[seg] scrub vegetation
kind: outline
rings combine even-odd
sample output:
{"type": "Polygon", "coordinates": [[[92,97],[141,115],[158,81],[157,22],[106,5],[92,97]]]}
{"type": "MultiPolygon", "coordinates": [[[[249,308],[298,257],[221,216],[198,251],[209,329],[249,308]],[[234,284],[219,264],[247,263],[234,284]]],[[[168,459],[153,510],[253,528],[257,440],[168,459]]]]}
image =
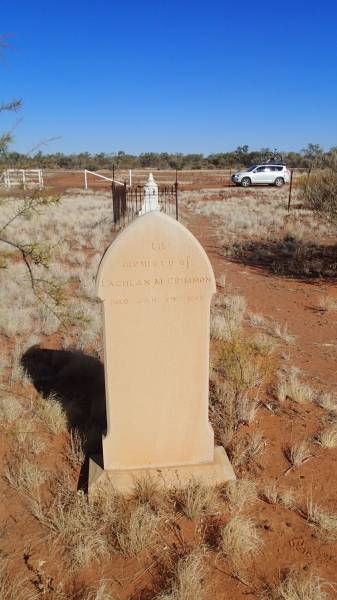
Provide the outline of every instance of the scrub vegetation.
{"type": "MultiPolygon", "coordinates": [[[[2,198],[1,224],[18,214],[7,232],[22,246],[48,247],[48,259],[31,263],[33,278],[42,283],[43,294],[37,294],[19,250],[0,244],[1,306],[0,310],[1,368],[0,396],[1,470],[0,492],[4,509],[0,515],[0,599],[25,600],[42,597],[51,600],[207,600],[213,597],[239,599],[246,595],[267,600],[333,600],[337,529],[335,489],[324,486],[324,474],[331,473],[337,456],[337,404],[335,390],[308,376],[309,362],[296,369],[301,337],[290,316],[285,319],[265,297],[259,305],[238,287],[229,266],[256,282],[245,252],[257,252],[256,240],[277,242],[292,255],[300,249],[313,229],[317,240],[333,241],[331,226],[304,207],[289,219],[280,190],[249,190],[245,196],[245,211],[238,204],[237,190],[226,189],[218,198],[219,191],[181,193],[182,219],[205,236],[200,219],[210,227],[216,256],[218,291],[211,308],[210,403],[209,418],[215,433],[215,443],[224,447],[234,467],[238,479],[212,488],[195,478],[169,488],[160,477],[135,479],[133,492],[126,496],[104,488],[89,502],[85,487],[86,458],[97,450],[104,427],[104,388],[101,310],[95,294],[95,276],[101,256],[112,238],[110,193],[69,191],[56,201],[39,206],[37,211],[21,211],[23,197],[2,198]]],[[[334,319],[334,292],[318,290],[311,311],[320,319],[334,319]]],[[[273,265],[277,257],[272,248],[265,274],[284,273],[273,265]]]]}

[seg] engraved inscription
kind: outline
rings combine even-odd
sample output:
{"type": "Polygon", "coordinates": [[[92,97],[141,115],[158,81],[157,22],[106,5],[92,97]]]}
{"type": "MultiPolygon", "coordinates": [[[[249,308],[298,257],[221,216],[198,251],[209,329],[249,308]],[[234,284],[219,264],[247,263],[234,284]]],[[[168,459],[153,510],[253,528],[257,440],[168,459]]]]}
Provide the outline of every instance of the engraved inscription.
{"type": "Polygon", "coordinates": [[[162,242],[152,242],[152,250],[158,251],[166,249],[164,243],[162,242]]]}
{"type": "Polygon", "coordinates": [[[136,269],[142,268],[146,269],[160,267],[184,267],[187,269],[189,269],[191,265],[191,261],[189,255],[184,257],[171,258],[161,259],[152,259],[144,258],[137,260],[130,260],[122,262],[122,268],[129,269],[138,268],[136,269]]]}
{"type": "Polygon", "coordinates": [[[114,305],[144,304],[160,304],[183,303],[188,303],[202,301],[206,298],[204,296],[199,294],[200,295],[186,296],[168,296],[163,298],[161,297],[147,296],[140,298],[136,299],[132,299],[124,297],[111,299],[110,302],[114,305]]]}
{"type": "Polygon", "coordinates": [[[129,279],[109,280],[111,281],[102,280],[101,285],[103,288],[120,287],[128,288],[129,287],[144,287],[151,286],[153,287],[165,285],[184,285],[205,284],[209,284],[211,280],[208,276],[204,276],[188,277],[170,277],[166,278],[156,277],[152,279],[141,279],[135,280],[129,279]]]}

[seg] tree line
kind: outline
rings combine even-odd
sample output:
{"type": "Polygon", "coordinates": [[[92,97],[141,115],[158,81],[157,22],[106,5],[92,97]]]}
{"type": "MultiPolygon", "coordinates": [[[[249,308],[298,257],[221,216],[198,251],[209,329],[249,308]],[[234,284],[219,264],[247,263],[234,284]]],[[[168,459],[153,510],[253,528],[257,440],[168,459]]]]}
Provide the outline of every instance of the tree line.
{"type": "Polygon", "coordinates": [[[265,147],[259,150],[251,150],[248,145],[240,146],[231,152],[213,153],[208,155],[200,154],[166,153],[146,152],[138,155],[130,154],[120,151],[113,153],[100,153],[92,154],[88,152],[70,154],[60,153],[50,153],[36,152],[33,156],[5,149],[0,147],[0,169],[13,168],[71,169],[81,169],[96,170],[107,169],[111,170],[113,165],[117,168],[134,169],[144,168],[163,169],[232,169],[246,167],[253,164],[264,162],[274,156],[281,160],[290,168],[305,168],[322,167],[331,163],[332,158],[337,155],[337,146],[332,148],[328,151],[324,151],[320,145],[311,143],[299,152],[288,151],[280,153],[265,147]]]}

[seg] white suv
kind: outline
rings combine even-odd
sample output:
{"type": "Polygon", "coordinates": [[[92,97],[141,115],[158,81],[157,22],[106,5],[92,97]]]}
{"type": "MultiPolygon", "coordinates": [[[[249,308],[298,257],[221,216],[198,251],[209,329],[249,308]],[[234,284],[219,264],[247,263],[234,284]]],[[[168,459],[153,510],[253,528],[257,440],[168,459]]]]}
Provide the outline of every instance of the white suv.
{"type": "Polygon", "coordinates": [[[236,185],[240,185],[243,187],[247,187],[253,184],[266,184],[273,185],[280,187],[285,183],[289,183],[290,179],[290,174],[285,165],[279,164],[263,164],[259,165],[253,165],[244,171],[240,171],[232,175],[231,179],[236,185]]]}

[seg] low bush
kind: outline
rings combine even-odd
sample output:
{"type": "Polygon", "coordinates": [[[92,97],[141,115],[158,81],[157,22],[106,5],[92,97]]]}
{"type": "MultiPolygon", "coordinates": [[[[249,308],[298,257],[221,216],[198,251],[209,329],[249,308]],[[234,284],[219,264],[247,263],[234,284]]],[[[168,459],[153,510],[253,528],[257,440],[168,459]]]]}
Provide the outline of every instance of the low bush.
{"type": "Polygon", "coordinates": [[[332,168],[328,168],[310,174],[309,179],[301,184],[301,195],[308,207],[315,211],[321,216],[336,224],[337,224],[337,170],[332,168]]]}
{"type": "Polygon", "coordinates": [[[223,377],[237,393],[249,390],[269,381],[274,370],[274,363],[270,356],[260,349],[261,348],[252,341],[247,341],[236,337],[229,340],[223,340],[219,346],[217,368],[223,377]]]}

